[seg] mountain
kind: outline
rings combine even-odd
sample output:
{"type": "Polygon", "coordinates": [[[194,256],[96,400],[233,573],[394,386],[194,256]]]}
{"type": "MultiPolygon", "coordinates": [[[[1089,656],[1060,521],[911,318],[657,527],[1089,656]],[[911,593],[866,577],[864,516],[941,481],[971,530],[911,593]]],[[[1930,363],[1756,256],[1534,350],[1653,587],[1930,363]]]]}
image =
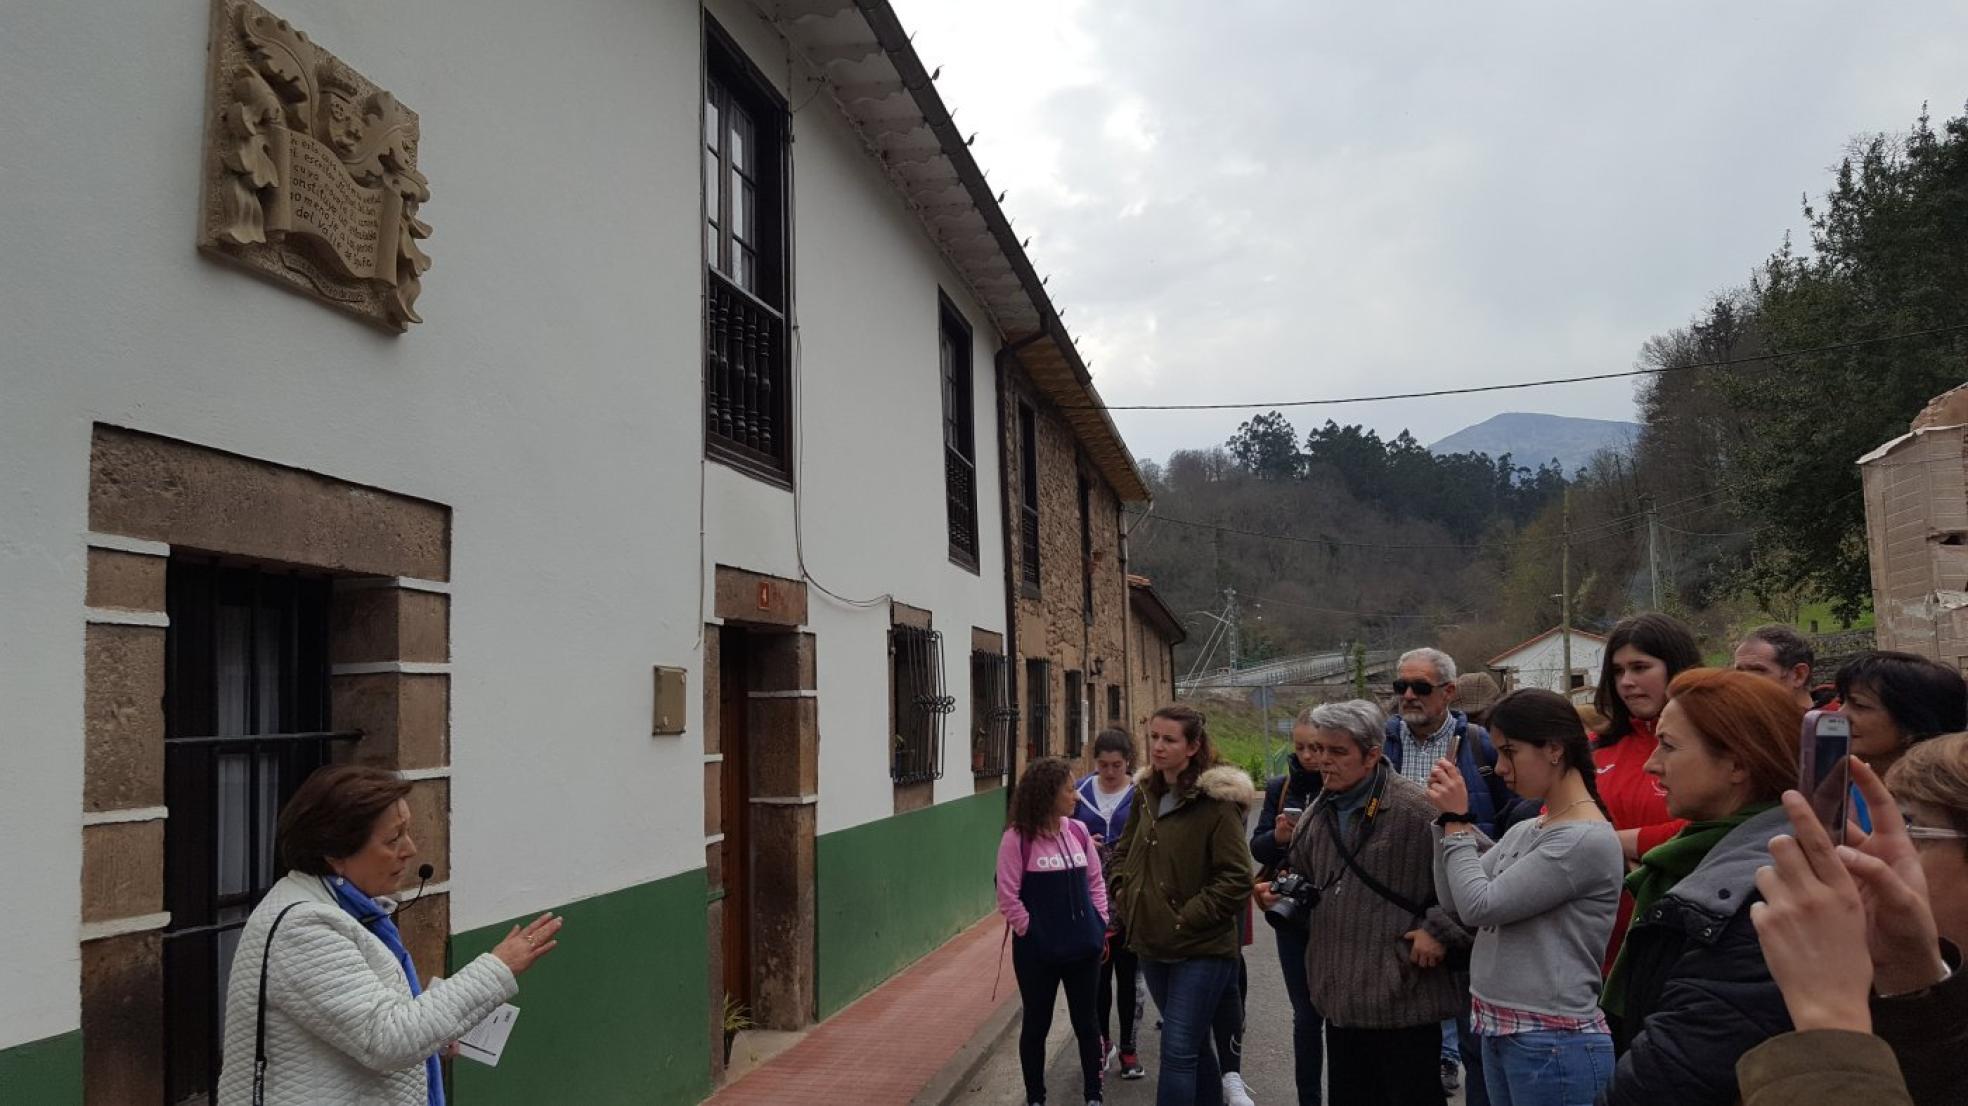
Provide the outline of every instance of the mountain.
{"type": "Polygon", "coordinates": [[[1532,468],[1556,458],[1568,476],[1586,463],[1593,454],[1605,449],[1630,449],[1640,426],[1631,422],[1569,417],[1537,413],[1507,412],[1461,430],[1428,446],[1436,454],[1477,452],[1496,457],[1509,452],[1516,464],[1532,468]]]}

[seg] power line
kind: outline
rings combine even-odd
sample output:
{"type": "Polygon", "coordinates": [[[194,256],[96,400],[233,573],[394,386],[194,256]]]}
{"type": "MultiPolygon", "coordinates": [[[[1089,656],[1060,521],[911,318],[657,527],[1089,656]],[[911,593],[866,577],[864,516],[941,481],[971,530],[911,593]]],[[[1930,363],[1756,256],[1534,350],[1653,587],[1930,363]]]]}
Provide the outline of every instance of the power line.
{"type": "Polygon", "coordinates": [[[1122,411],[1179,411],[1274,409],[1407,400],[1517,390],[1557,385],[1645,376],[1773,362],[1781,358],[1837,352],[1890,342],[1968,331],[1968,322],[1794,350],[1740,356],[1712,361],[1535,380],[1404,393],[1280,401],[1186,404],[1058,404],[1063,409],[1122,411]]]}

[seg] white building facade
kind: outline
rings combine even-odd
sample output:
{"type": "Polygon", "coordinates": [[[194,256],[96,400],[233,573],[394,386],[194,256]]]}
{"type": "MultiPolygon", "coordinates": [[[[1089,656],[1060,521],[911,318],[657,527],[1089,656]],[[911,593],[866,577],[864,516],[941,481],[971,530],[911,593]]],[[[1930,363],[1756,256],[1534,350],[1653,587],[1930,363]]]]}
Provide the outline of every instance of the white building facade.
{"type": "Polygon", "coordinates": [[[1564,660],[1564,634],[1555,627],[1490,659],[1485,666],[1499,674],[1505,690],[1521,687],[1542,688],[1589,700],[1597,684],[1603,661],[1606,638],[1584,631],[1572,629],[1569,679],[1564,660]]]}
{"type": "MultiPolygon", "coordinates": [[[[356,757],[412,779],[413,832],[436,873],[401,923],[427,977],[490,947],[512,922],[552,908],[569,918],[563,946],[522,983],[523,1020],[498,1070],[457,1065],[455,1103],[694,1101],[713,1087],[726,1001],[781,1029],[823,1018],[986,913],[1016,714],[1017,631],[1008,613],[1005,400],[1021,354],[1080,366],[1051,304],[884,0],[541,5],[323,0],[271,9],[416,113],[428,270],[407,333],[391,334],[195,251],[209,91],[210,0],[128,6],[83,0],[23,11],[0,39],[0,114],[10,218],[1,224],[0,525],[1,836],[10,945],[0,964],[0,1102],[203,1102],[230,934],[273,873],[272,812],[313,763],[356,757]],[[102,64],[107,42],[143,44],[102,64]]],[[[1079,366],[1044,401],[1070,405],[1088,469],[1119,501],[1143,497],[1139,477],[1079,366]]]]}

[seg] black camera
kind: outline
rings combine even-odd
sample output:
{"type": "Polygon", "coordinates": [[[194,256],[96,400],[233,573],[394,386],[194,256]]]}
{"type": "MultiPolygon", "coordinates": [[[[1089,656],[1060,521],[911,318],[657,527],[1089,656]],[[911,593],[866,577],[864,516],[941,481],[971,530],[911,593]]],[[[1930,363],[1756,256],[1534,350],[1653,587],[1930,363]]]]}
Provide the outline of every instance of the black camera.
{"type": "Polygon", "coordinates": [[[1307,923],[1307,916],[1319,903],[1320,889],[1302,874],[1288,873],[1279,876],[1272,882],[1272,892],[1278,897],[1278,901],[1265,910],[1266,921],[1274,927],[1286,926],[1301,930],[1307,923]]]}

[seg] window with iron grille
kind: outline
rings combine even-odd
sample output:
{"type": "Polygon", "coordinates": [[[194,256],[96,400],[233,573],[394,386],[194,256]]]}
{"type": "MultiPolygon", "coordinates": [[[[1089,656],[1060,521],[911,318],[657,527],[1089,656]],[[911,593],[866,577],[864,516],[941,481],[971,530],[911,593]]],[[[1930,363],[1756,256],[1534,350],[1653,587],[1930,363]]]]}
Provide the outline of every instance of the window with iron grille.
{"type": "Polygon", "coordinates": [[[1108,719],[1110,723],[1119,724],[1122,720],[1122,690],[1119,684],[1108,685],[1107,691],[1108,707],[1108,719]]]}
{"type": "Polygon", "coordinates": [[[328,760],[332,744],[360,736],[329,730],[328,581],[172,559],[167,570],[165,793],[171,816],[166,823],[165,905],[171,917],[163,938],[167,1102],[204,1102],[216,1087],[226,987],[239,934],[252,909],[283,872],[274,841],[277,813],[308,774],[328,760]]]}
{"type": "Polygon", "coordinates": [[[707,23],[703,151],[703,193],[707,274],[704,383],[708,453],[715,458],[781,482],[791,477],[791,395],[789,343],[785,314],[787,298],[786,107],[775,91],[715,24],[707,23]]]}
{"type": "Polygon", "coordinates": [[[1019,406],[1019,436],[1021,487],[1021,568],[1023,584],[1036,593],[1040,586],[1039,487],[1036,412],[1032,406],[1021,402],[1019,406]]]}
{"type": "Polygon", "coordinates": [[[1094,567],[1090,511],[1091,503],[1091,485],[1083,473],[1078,479],[1078,503],[1081,531],[1083,590],[1083,615],[1086,622],[1092,624],[1094,616],[1094,567]]]}
{"type": "Polygon", "coordinates": [[[1049,738],[1051,689],[1050,684],[1050,665],[1048,661],[1027,659],[1026,664],[1026,678],[1023,690],[1026,704],[1028,759],[1047,755],[1050,750],[1049,738]]]}
{"type": "Polygon", "coordinates": [[[1015,738],[1018,712],[1011,706],[1008,659],[1001,654],[979,651],[972,654],[972,768],[974,776],[985,777],[1002,776],[1006,772],[1015,738]]]}
{"type": "Polygon", "coordinates": [[[1083,751],[1085,738],[1086,704],[1082,673],[1070,669],[1065,675],[1066,701],[1065,752],[1068,757],[1079,757],[1083,751]]]}
{"type": "Polygon", "coordinates": [[[932,630],[900,625],[891,628],[890,641],[891,682],[896,730],[892,743],[891,778],[896,783],[916,783],[938,779],[943,775],[942,751],[946,716],[954,710],[955,700],[946,694],[942,666],[941,634],[932,630]]]}
{"type": "Polygon", "coordinates": [[[949,555],[953,561],[975,572],[979,568],[979,550],[971,349],[971,328],[947,298],[939,295],[940,305],[939,347],[949,555]]]}

